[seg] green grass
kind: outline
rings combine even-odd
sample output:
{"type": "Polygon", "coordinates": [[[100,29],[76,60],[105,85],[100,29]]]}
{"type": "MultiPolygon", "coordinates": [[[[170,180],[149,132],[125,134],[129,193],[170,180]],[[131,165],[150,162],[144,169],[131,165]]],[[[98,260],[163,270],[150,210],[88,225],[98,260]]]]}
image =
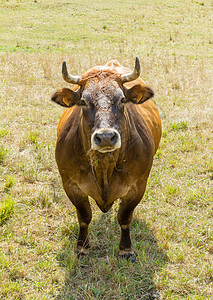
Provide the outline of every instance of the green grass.
{"type": "Polygon", "coordinates": [[[7,150],[2,147],[0,147],[0,163],[4,163],[3,162],[6,156],[7,152],[7,150]]]}
{"type": "Polygon", "coordinates": [[[162,299],[211,299],[213,294],[213,275],[212,266],[213,244],[213,197],[212,193],[213,179],[213,100],[213,74],[212,5],[212,1],[148,1],[108,1],[26,0],[2,0],[0,6],[0,60],[1,64],[0,83],[0,289],[0,299],[158,299],[160,294],[162,299]],[[116,218],[118,206],[117,202],[107,214],[102,214],[92,200],[93,218],[90,228],[91,250],[87,258],[78,262],[75,252],[78,230],[76,211],[66,198],[57,170],[54,155],[57,124],[64,109],[50,102],[51,95],[56,89],[68,86],[61,78],[61,61],[66,60],[70,72],[80,74],[91,66],[105,63],[111,59],[116,59],[126,66],[133,67],[136,54],[141,59],[142,77],[155,91],[155,100],[162,114],[163,136],[153,166],[145,196],[135,211],[131,230],[133,246],[138,256],[135,264],[117,258],[120,230],[116,218]]]}
{"type": "Polygon", "coordinates": [[[10,217],[13,213],[14,211],[14,202],[12,199],[11,201],[11,197],[5,196],[5,201],[1,204],[0,209],[0,226],[1,226],[6,223],[6,222],[10,217]]]}
{"type": "Polygon", "coordinates": [[[6,177],[6,181],[4,186],[4,190],[5,192],[9,192],[10,189],[14,186],[15,182],[15,180],[13,176],[11,175],[10,175],[6,177]]]}

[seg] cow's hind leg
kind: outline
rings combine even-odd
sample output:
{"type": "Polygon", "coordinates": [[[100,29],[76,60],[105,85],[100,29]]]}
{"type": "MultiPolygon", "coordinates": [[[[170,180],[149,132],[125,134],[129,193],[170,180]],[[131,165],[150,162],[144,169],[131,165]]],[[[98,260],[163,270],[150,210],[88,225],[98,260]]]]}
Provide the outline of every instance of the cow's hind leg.
{"type": "Polygon", "coordinates": [[[132,248],[132,245],[130,235],[130,227],[133,215],[133,212],[135,208],[141,200],[145,191],[146,185],[146,181],[140,184],[140,188],[138,191],[137,187],[130,191],[126,197],[122,199],[119,207],[118,214],[118,221],[121,227],[121,237],[119,245],[119,257],[123,257],[127,259],[129,259],[133,262],[135,261],[136,257],[136,256],[132,248]]]}
{"type": "Polygon", "coordinates": [[[64,188],[67,195],[75,207],[77,212],[78,219],[79,225],[79,233],[77,243],[77,249],[78,257],[81,258],[87,254],[90,246],[89,243],[88,231],[88,227],[91,221],[92,217],[92,213],[91,209],[90,204],[86,195],[82,194],[78,187],[76,185],[72,185],[68,178],[64,181],[64,188]]]}

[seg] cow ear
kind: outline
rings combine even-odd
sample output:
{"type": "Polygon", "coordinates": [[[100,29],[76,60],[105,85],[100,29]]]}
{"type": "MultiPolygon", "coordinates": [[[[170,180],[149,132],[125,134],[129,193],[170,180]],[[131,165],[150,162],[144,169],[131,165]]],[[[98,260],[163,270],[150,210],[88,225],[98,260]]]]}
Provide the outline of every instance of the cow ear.
{"type": "Polygon", "coordinates": [[[80,99],[80,92],[78,91],[74,91],[70,89],[66,88],[60,89],[62,90],[57,91],[52,95],[51,100],[64,107],[70,107],[76,104],[80,99]]]}
{"type": "Polygon", "coordinates": [[[153,97],[154,95],[154,94],[153,90],[149,87],[145,85],[146,86],[140,85],[142,84],[138,84],[132,87],[133,88],[127,89],[125,91],[125,95],[128,101],[130,101],[137,104],[140,104],[153,97]]]}

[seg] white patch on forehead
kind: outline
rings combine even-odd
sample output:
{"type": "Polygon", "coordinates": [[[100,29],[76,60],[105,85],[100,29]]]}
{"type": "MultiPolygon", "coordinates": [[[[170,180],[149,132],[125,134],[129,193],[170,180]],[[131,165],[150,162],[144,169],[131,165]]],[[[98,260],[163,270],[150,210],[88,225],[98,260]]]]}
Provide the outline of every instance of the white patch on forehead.
{"type": "Polygon", "coordinates": [[[99,95],[100,99],[98,99],[97,104],[99,108],[106,110],[108,110],[110,106],[110,99],[108,99],[104,96],[100,96],[99,95]]]}

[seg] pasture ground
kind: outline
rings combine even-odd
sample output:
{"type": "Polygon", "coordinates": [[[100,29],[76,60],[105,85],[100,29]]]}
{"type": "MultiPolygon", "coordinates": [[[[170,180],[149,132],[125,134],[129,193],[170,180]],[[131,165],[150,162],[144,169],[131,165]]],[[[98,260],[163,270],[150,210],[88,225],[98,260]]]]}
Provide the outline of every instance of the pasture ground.
{"type": "Polygon", "coordinates": [[[0,269],[0,299],[191,299],[213,299],[213,198],[212,194],[213,172],[213,53],[212,16],[213,2],[209,0],[198,1],[190,0],[183,1],[149,0],[114,1],[22,0],[0,0],[0,60],[1,64],[0,81],[0,269]],[[133,68],[136,54],[141,59],[142,77],[155,91],[155,100],[161,111],[163,126],[163,138],[153,166],[145,196],[136,209],[131,231],[133,246],[138,255],[137,263],[117,259],[120,230],[116,218],[118,203],[106,214],[102,214],[92,200],[93,220],[90,227],[91,249],[89,256],[78,262],[75,253],[75,247],[78,231],[77,217],[74,209],[65,196],[57,170],[54,155],[57,123],[64,109],[50,102],[51,94],[58,88],[68,86],[61,78],[61,62],[66,59],[69,72],[80,74],[91,66],[104,64],[111,59],[118,59],[121,64],[133,68]]]}

